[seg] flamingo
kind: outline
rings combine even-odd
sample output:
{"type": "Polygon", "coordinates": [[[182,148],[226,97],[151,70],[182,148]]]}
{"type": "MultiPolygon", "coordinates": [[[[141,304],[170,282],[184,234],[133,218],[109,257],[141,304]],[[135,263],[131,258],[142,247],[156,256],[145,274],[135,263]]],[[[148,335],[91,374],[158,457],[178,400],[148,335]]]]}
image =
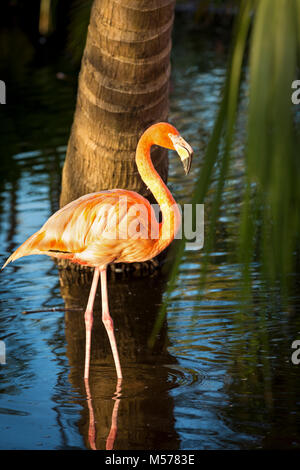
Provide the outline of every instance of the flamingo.
{"type": "Polygon", "coordinates": [[[169,123],[161,122],[152,125],[143,133],[138,142],[136,153],[136,163],[140,176],[152,193],[158,203],[162,216],[162,222],[158,222],[153,208],[147,200],[136,192],[120,189],[102,191],[85,195],[71,202],[53,214],[38,231],[31,236],[7,259],[2,269],[9,263],[21,257],[36,254],[42,254],[64,259],[94,268],[93,278],[84,317],[86,333],[84,379],[88,381],[89,375],[91,340],[91,334],[93,322],[93,308],[99,277],[101,280],[102,310],[102,320],[108,334],[118,379],[122,379],[121,366],[114,331],[113,321],[109,312],[107,285],[107,267],[110,263],[131,262],[142,262],[153,258],[163,251],[172,241],[180,226],[181,218],[179,209],[171,193],[155,169],[151,160],[150,151],[153,144],[172,150],[176,150],[182,162],[186,174],[189,172],[193,153],[191,146],[181,137],[177,129],[169,123]]]}

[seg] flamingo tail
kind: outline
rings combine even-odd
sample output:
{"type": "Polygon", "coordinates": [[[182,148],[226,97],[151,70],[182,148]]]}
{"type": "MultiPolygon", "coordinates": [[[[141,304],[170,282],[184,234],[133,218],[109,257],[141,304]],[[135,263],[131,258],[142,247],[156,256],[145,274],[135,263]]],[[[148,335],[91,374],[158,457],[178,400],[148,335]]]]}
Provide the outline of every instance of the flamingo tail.
{"type": "Polygon", "coordinates": [[[19,258],[33,254],[44,254],[38,249],[39,244],[41,241],[45,236],[45,232],[43,231],[38,231],[31,236],[18,248],[12,253],[2,267],[1,270],[3,270],[9,263],[14,261],[19,258]]]}

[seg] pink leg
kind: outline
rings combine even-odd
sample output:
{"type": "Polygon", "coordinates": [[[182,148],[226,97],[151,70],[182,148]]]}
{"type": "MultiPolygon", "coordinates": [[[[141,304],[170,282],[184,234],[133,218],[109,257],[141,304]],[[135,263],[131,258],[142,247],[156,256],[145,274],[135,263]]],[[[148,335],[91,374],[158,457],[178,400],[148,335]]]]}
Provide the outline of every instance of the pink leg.
{"type": "Polygon", "coordinates": [[[101,269],[101,282],[102,304],[102,320],[106,329],[109,339],[112,351],[116,369],[118,379],[122,379],[122,375],[117,346],[114,333],[113,321],[109,313],[107,287],[106,268],[101,269]]]}
{"type": "Polygon", "coordinates": [[[93,322],[93,308],[99,277],[99,268],[95,268],[94,273],[92,284],[86,309],[85,314],[86,340],[85,362],[84,377],[86,379],[88,379],[89,375],[90,355],[91,345],[91,334],[93,322]]]}
{"type": "Polygon", "coordinates": [[[117,384],[117,386],[115,394],[116,397],[113,398],[115,401],[112,414],[112,419],[110,431],[106,442],[106,450],[113,450],[118,428],[117,424],[118,416],[118,411],[120,402],[121,390],[122,379],[118,379],[117,384]]]}
{"type": "Polygon", "coordinates": [[[89,424],[88,437],[91,449],[93,450],[97,450],[96,447],[96,435],[95,420],[93,407],[91,394],[89,386],[89,382],[88,379],[84,379],[86,391],[88,408],[89,410],[89,424]]]}

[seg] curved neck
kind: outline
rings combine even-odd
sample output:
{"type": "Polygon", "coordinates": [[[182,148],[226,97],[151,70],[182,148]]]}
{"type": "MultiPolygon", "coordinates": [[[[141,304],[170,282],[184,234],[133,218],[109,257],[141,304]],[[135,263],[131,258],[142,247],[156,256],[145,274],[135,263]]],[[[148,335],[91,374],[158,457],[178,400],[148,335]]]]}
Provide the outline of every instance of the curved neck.
{"type": "Polygon", "coordinates": [[[136,161],[138,169],[142,179],[152,193],[159,205],[162,215],[162,223],[160,224],[159,237],[158,241],[160,252],[173,240],[175,235],[179,228],[181,221],[181,217],[179,209],[171,193],[155,169],[152,162],[150,154],[151,146],[155,144],[159,145],[159,142],[154,141],[152,136],[146,131],[139,140],[136,153],[136,161]]]}

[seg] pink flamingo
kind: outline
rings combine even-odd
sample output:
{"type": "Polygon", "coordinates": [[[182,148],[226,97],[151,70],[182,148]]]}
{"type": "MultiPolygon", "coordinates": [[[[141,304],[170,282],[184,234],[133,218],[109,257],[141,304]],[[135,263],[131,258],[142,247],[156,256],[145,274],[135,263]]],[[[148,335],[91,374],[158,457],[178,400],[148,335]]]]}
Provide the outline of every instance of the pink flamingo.
{"type": "Polygon", "coordinates": [[[154,145],[177,151],[187,174],[190,169],[193,151],[191,147],[179,134],[176,128],[169,124],[161,122],[150,126],[143,134],[138,143],[136,153],[136,164],[142,179],[154,196],[160,207],[162,215],[162,223],[157,222],[153,208],[147,200],[136,192],[118,189],[99,192],[85,195],[71,202],[53,214],[39,230],[25,241],[7,260],[2,269],[9,263],[21,257],[34,254],[43,254],[55,257],[68,259],[72,262],[94,267],[94,274],[85,314],[86,342],[84,378],[88,379],[89,375],[91,335],[93,320],[93,306],[99,278],[101,279],[102,305],[102,317],[110,342],[118,379],[123,379],[114,331],[113,321],[109,313],[106,270],[108,264],[124,262],[142,262],[155,257],[172,242],[181,222],[179,209],[171,193],[154,168],[150,155],[150,147],[154,145]]]}

